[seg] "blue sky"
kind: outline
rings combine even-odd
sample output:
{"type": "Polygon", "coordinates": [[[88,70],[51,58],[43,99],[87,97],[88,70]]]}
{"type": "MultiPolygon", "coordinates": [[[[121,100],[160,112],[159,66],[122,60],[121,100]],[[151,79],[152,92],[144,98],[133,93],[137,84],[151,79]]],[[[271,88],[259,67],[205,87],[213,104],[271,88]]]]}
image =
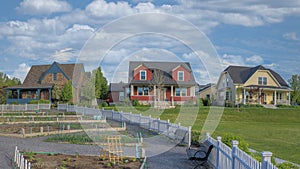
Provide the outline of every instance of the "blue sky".
{"type": "MultiPolygon", "coordinates": [[[[217,71],[221,71],[229,65],[253,66],[261,64],[278,72],[287,80],[294,74],[300,74],[300,1],[296,0],[281,1],[281,0],[266,1],[258,0],[246,0],[242,1],[236,0],[209,0],[205,1],[193,0],[134,0],[128,1],[104,0],[11,0],[3,2],[0,7],[0,71],[23,80],[31,65],[42,64],[50,64],[54,61],[61,63],[73,63],[79,61],[82,50],[89,40],[106,25],[123,17],[146,13],[155,13],[168,14],[187,21],[205,34],[218,53],[220,64],[215,65],[217,71]]],[[[103,71],[110,81],[116,82],[121,80],[126,81],[127,66],[129,60],[161,60],[174,61],[174,57],[181,61],[188,61],[192,63],[197,81],[202,84],[210,82],[210,77],[214,83],[218,77],[217,73],[208,75],[207,67],[189,47],[178,40],[156,34],[150,35],[138,35],[124,40],[116,45],[107,52],[106,59],[102,58],[98,59],[96,63],[103,67],[103,71]],[[121,73],[116,71],[116,67],[121,73]]],[[[157,18],[151,17],[140,21],[140,28],[151,23],[157,23],[157,18]]],[[[170,23],[165,22],[157,26],[161,28],[170,23]]],[[[183,27],[186,25],[178,25],[174,23],[173,27],[183,27]]],[[[86,70],[93,69],[87,65],[86,70]]]]}

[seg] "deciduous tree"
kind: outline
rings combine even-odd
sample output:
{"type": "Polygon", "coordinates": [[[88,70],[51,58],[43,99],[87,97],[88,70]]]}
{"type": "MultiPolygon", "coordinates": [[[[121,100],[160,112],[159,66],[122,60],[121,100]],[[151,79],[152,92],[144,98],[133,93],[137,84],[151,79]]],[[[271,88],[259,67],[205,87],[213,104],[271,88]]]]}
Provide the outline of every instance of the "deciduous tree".
{"type": "Polygon", "coordinates": [[[288,81],[290,84],[291,88],[293,91],[291,93],[291,100],[292,104],[296,103],[300,104],[300,75],[292,75],[291,79],[288,80],[288,81]]]}

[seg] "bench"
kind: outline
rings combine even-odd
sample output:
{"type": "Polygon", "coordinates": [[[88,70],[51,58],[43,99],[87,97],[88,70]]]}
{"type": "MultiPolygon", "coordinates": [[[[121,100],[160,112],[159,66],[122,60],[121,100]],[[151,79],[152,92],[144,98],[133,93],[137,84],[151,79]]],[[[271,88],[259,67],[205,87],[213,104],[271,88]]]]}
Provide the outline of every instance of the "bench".
{"type": "Polygon", "coordinates": [[[190,147],[186,149],[187,155],[189,160],[190,160],[197,164],[196,165],[194,168],[195,169],[201,166],[207,165],[208,159],[209,156],[211,152],[214,147],[213,145],[207,142],[205,142],[200,144],[200,147],[196,148],[198,149],[192,148],[190,147]]]}

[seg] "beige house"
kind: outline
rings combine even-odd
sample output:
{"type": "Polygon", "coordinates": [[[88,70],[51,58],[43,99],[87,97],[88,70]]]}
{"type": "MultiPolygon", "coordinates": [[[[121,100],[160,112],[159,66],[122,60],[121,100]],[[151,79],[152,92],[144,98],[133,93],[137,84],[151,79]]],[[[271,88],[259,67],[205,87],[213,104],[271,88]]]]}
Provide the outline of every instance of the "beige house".
{"type": "Polygon", "coordinates": [[[278,104],[290,105],[290,94],[291,90],[286,82],[279,74],[272,70],[264,67],[262,65],[254,67],[230,66],[225,69],[221,74],[216,87],[217,93],[217,98],[216,105],[223,105],[228,104],[232,105],[243,104],[267,104],[280,105],[278,104]]]}
{"type": "Polygon", "coordinates": [[[216,98],[216,85],[214,84],[209,83],[209,84],[204,85],[200,85],[199,88],[198,94],[198,98],[202,99],[206,99],[207,98],[211,100],[212,101],[214,101],[216,98]]]}

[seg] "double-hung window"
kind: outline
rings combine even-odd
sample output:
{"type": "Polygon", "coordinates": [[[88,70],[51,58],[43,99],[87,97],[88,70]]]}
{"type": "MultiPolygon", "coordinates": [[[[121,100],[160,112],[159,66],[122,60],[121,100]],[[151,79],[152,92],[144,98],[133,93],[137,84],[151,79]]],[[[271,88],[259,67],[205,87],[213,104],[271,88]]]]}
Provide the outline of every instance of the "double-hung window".
{"type": "Polygon", "coordinates": [[[140,73],[140,80],[146,80],[146,71],[145,70],[141,70],[140,73]]]}
{"type": "Polygon", "coordinates": [[[178,71],[178,81],[184,81],[184,72],[182,71],[178,71]]]}

